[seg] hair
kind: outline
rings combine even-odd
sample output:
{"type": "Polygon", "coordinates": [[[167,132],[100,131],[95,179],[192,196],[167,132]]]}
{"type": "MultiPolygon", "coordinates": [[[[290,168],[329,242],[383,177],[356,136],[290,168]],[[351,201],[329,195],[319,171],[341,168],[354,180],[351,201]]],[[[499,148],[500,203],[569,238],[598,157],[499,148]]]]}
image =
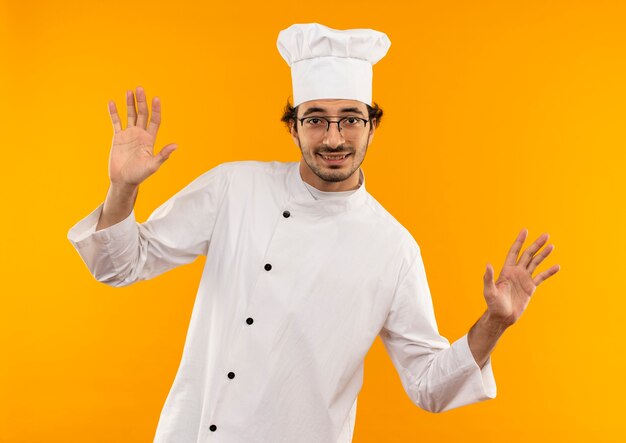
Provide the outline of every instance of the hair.
{"type": "MultiPolygon", "coordinates": [[[[295,123],[297,120],[297,116],[298,106],[294,107],[291,104],[288,100],[286,105],[282,116],[281,121],[284,122],[288,130],[290,130],[292,121],[295,123]]],[[[377,103],[373,103],[373,107],[367,104],[366,104],[368,112],[369,121],[375,120],[374,126],[378,127],[381,121],[383,115],[383,111],[377,103]]],[[[297,125],[293,125],[296,132],[297,132],[297,125]]]]}

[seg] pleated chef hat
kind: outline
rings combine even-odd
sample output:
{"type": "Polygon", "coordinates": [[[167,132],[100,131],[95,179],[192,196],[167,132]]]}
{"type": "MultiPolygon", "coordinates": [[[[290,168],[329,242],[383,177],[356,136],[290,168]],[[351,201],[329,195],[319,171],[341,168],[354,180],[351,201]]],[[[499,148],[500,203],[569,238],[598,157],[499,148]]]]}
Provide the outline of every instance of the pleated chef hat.
{"type": "Polygon", "coordinates": [[[336,30],[316,23],[309,24],[295,24],[279,33],[277,44],[280,54],[291,67],[294,107],[306,101],[318,99],[352,99],[372,105],[372,66],[385,56],[391,43],[387,35],[381,32],[369,29],[336,30]]]}

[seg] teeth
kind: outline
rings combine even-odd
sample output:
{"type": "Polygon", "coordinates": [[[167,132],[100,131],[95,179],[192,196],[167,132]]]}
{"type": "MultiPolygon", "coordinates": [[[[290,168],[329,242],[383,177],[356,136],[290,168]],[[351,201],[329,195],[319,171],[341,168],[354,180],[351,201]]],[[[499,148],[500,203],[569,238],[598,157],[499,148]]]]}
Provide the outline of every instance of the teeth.
{"type": "Polygon", "coordinates": [[[345,154],[341,156],[334,156],[322,155],[323,158],[329,160],[340,160],[346,157],[348,155],[346,154],[345,154]]]}

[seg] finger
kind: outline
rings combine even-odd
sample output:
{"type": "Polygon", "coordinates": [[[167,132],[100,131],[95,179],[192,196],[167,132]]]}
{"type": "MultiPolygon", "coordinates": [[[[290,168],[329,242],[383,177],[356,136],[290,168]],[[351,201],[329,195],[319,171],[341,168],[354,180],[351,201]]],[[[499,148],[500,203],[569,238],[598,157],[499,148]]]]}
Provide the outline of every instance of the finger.
{"type": "Polygon", "coordinates": [[[122,127],[118,112],[117,111],[116,106],[114,101],[109,101],[108,105],[109,113],[111,118],[115,133],[122,131],[122,127]]]}
{"type": "Polygon", "coordinates": [[[539,249],[545,244],[549,237],[550,234],[544,233],[524,251],[521,257],[520,256],[519,264],[527,268],[530,262],[539,249]]]}
{"type": "Polygon", "coordinates": [[[148,118],[148,109],[145,92],[142,87],[137,87],[136,92],[138,112],[138,116],[136,126],[145,129],[148,118]]]}
{"type": "Polygon", "coordinates": [[[515,241],[511,247],[508,253],[505,261],[505,265],[512,265],[512,266],[516,264],[519,253],[528,233],[527,229],[525,227],[518,235],[515,241]]]}
{"type": "Polygon", "coordinates": [[[167,160],[170,156],[173,151],[177,148],[177,144],[169,144],[164,147],[161,150],[158,154],[153,157],[157,168],[167,160]]]}
{"type": "Polygon", "coordinates": [[[534,256],[528,267],[528,270],[532,276],[532,274],[540,263],[554,250],[554,244],[548,244],[544,249],[540,251],[540,253],[534,256]]]}
{"type": "Polygon", "coordinates": [[[548,278],[557,273],[560,269],[560,265],[556,265],[545,271],[541,273],[533,279],[534,284],[537,286],[547,279],[548,278]]]}
{"type": "Polygon", "coordinates": [[[135,100],[134,96],[133,91],[126,91],[127,114],[128,122],[127,127],[134,126],[136,125],[137,115],[135,104],[135,100]]]}
{"type": "Polygon", "coordinates": [[[160,101],[158,97],[154,97],[152,101],[152,110],[147,130],[153,137],[155,140],[160,125],[161,119],[161,108],[160,101]]]}

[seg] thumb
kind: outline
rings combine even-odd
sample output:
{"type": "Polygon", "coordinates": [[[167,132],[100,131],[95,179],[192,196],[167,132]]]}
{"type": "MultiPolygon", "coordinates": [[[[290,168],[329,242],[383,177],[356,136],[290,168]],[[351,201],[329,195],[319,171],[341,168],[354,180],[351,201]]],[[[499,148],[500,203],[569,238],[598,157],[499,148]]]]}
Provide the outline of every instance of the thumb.
{"type": "Polygon", "coordinates": [[[172,152],[177,149],[177,145],[175,144],[169,144],[165,146],[160,150],[160,151],[155,157],[155,161],[156,161],[158,166],[159,166],[168,159],[172,152]]]}
{"type": "Polygon", "coordinates": [[[484,275],[484,286],[485,292],[490,294],[495,296],[496,290],[495,284],[493,279],[494,277],[494,270],[491,264],[489,262],[486,267],[486,271],[484,275]]]}

